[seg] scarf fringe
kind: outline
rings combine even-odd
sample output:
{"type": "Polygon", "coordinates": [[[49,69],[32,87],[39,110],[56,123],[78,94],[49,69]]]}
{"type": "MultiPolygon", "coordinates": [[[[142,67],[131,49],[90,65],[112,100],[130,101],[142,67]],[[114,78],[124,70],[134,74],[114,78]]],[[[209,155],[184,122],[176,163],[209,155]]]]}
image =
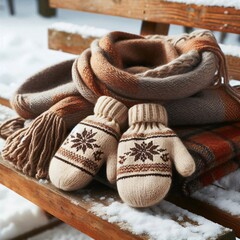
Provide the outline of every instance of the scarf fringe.
{"type": "Polygon", "coordinates": [[[67,129],[65,124],[62,118],[52,112],[46,112],[41,115],[34,120],[29,126],[19,130],[14,133],[7,138],[2,154],[3,158],[11,162],[20,170],[27,175],[33,177],[35,176],[37,179],[44,178],[48,178],[48,169],[50,161],[54,154],[60,146],[66,137],[67,133],[67,129]]]}
{"type": "Polygon", "coordinates": [[[0,138],[3,138],[5,140],[11,135],[18,130],[24,128],[25,119],[24,119],[20,117],[16,117],[11,119],[10,119],[4,122],[0,125],[0,138]]]}

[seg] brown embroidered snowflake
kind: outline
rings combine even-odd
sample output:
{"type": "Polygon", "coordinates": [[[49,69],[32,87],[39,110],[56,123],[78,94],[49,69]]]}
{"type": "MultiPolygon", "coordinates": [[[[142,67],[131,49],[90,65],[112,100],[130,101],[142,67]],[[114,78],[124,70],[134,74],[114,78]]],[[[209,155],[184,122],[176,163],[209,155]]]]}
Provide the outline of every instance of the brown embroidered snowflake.
{"type": "Polygon", "coordinates": [[[96,161],[101,161],[102,159],[101,155],[105,153],[100,150],[97,150],[99,151],[95,151],[93,154],[95,162],[96,161]]]}
{"type": "Polygon", "coordinates": [[[73,142],[74,144],[70,147],[72,148],[76,148],[76,151],[82,150],[83,152],[84,153],[85,153],[87,149],[101,148],[100,147],[100,146],[95,143],[96,141],[97,140],[93,138],[97,133],[98,132],[93,133],[92,130],[92,129],[89,131],[87,131],[85,127],[82,133],[76,133],[76,137],[75,135],[73,139],[71,139],[72,144],[73,142]]]}
{"type": "Polygon", "coordinates": [[[119,161],[117,161],[121,164],[122,164],[127,160],[126,156],[122,155],[124,156],[119,156],[119,161]]]}
{"type": "Polygon", "coordinates": [[[169,153],[164,153],[160,155],[161,159],[165,162],[170,161],[170,157],[169,153]]]}
{"type": "Polygon", "coordinates": [[[152,161],[153,161],[153,156],[159,154],[158,150],[157,152],[158,145],[153,145],[153,141],[152,141],[147,144],[144,140],[141,144],[135,143],[134,142],[135,146],[134,148],[130,148],[131,151],[130,156],[134,156],[135,157],[134,160],[135,161],[141,160],[143,162],[148,159],[152,161]]]}
{"type": "Polygon", "coordinates": [[[67,137],[64,142],[63,145],[68,145],[70,142],[70,138],[73,138],[71,139],[76,138],[72,135],[71,135],[67,137]]]}

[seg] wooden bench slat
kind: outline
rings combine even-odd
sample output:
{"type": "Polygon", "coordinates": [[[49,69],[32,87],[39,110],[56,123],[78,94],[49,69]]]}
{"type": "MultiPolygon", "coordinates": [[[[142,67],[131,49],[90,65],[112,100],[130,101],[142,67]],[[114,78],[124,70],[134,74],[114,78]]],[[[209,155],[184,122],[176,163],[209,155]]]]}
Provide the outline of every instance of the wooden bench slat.
{"type": "Polygon", "coordinates": [[[50,0],[51,7],[58,8],[62,8],[75,10],[95,13],[118,16],[137,19],[154,22],[170,24],[174,24],[192,27],[204,28],[218,31],[236,33],[240,34],[240,9],[236,9],[232,7],[207,6],[191,4],[168,2],[161,0],[134,0],[130,1],[126,0],[105,0],[104,2],[96,0],[81,1],[79,0],[50,0]]]}
{"type": "Polygon", "coordinates": [[[91,42],[96,38],[91,37],[85,38],[84,39],[81,35],[73,33],[69,33],[52,29],[48,29],[48,45],[49,49],[58,50],[74,54],[79,54],[90,46],[91,42]]]}
{"type": "Polygon", "coordinates": [[[4,98],[0,97],[0,105],[3,105],[7,107],[11,107],[10,102],[9,100],[4,98]]]}
{"type": "MultiPolygon", "coordinates": [[[[58,50],[74,54],[79,54],[84,50],[89,47],[92,41],[97,38],[91,37],[87,38],[83,38],[80,34],[72,33],[65,31],[60,31],[53,29],[50,28],[48,31],[48,36],[49,48],[54,50],[58,50]]],[[[240,80],[240,58],[234,56],[228,55],[226,56],[230,79],[240,80]]],[[[150,30],[154,30],[157,31],[156,27],[160,27],[155,25],[150,26],[150,30]]],[[[149,32],[144,32],[147,33],[151,33],[149,32]]]]}
{"type": "Polygon", "coordinates": [[[214,222],[216,222],[222,225],[230,228],[233,229],[237,237],[240,237],[240,217],[234,216],[220,209],[205,202],[200,201],[200,200],[189,197],[175,195],[172,195],[168,196],[167,200],[177,205],[194,213],[198,215],[200,215],[214,222]]]}
{"type": "Polygon", "coordinates": [[[227,55],[226,56],[227,64],[228,68],[229,78],[230,79],[240,80],[240,58],[235,56],[227,55]]]}
{"type": "MultiPolygon", "coordinates": [[[[174,190],[170,192],[166,198],[166,200],[178,206],[191,212],[204,217],[210,220],[219,224],[227,227],[234,230],[234,234],[235,233],[237,237],[240,237],[240,216],[231,215],[230,213],[208,203],[194,198],[182,195],[179,191],[179,189],[174,189],[174,190]]],[[[103,176],[100,176],[96,178],[96,179],[105,185],[111,188],[113,188],[113,186],[108,183],[107,179],[102,177],[103,176]]]]}
{"type": "MultiPolygon", "coordinates": [[[[2,160],[0,155],[0,183],[4,185],[40,207],[44,210],[68,224],[96,239],[124,239],[128,240],[133,239],[145,239],[142,237],[136,236],[129,232],[122,230],[115,224],[111,224],[104,220],[89,212],[88,211],[93,203],[93,202],[84,201],[84,196],[87,194],[84,191],[78,194],[64,193],[56,189],[50,184],[42,184],[37,181],[22,174],[17,171],[7,162],[2,160]],[[75,201],[79,204],[74,204],[75,201]],[[89,227],[91,223],[92,228],[89,227]]],[[[109,196],[114,197],[113,191],[108,189],[99,189],[97,194],[101,193],[109,196]]]]}
{"type": "MultiPolygon", "coordinates": [[[[93,184],[94,191],[91,191],[91,186],[84,190],[78,191],[74,193],[64,193],[58,190],[48,183],[41,183],[34,179],[25,176],[14,169],[8,162],[1,159],[0,156],[0,183],[11,189],[39,206],[43,209],[70,225],[96,239],[141,239],[148,239],[149,235],[135,235],[126,229],[130,228],[124,223],[111,223],[95,215],[91,210],[92,206],[100,203],[106,206],[110,204],[107,199],[112,198],[116,201],[120,201],[116,191],[115,191],[100,184],[96,185],[93,184]],[[86,200],[90,197],[90,201],[86,200]]],[[[231,230],[225,229],[219,236],[219,234],[213,239],[222,240],[234,240],[235,238],[234,234],[231,230]]],[[[196,232],[196,221],[189,219],[186,215],[181,216],[187,221],[186,226],[193,225],[196,232]]],[[[177,221],[175,218],[171,220],[177,221]]]]}

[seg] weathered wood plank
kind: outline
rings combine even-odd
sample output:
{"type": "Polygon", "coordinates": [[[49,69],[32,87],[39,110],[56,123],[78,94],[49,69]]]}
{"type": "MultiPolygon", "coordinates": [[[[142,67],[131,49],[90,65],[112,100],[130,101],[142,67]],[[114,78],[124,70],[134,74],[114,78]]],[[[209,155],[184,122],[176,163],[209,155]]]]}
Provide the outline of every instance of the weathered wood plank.
{"type": "MultiPolygon", "coordinates": [[[[63,31],[60,31],[53,28],[49,28],[48,31],[48,48],[51,49],[56,50],[60,50],[69,53],[75,54],[79,54],[90,46],[91,42],[97,38],[93,37],[84,37],[80,34],[63,31]]],[[[167,35],[168,33],[169,28],[169,24],[154,23],[152,22],[143,21],[142,25],[141,32],[142,35],[153,34],[158,34],[167,35]]]]}
{"type": "MultiPolygon", "coordinates": [[[[109,223],[89,212],[88,211],[93,202],[84,201],[84,197],[89,189],[85,191],[73,194],[63,193],[55,188],[50,184],[41,184],[37,181],[31,178],[25,176],[18,172],[9,164],[0,158],[0,183],[4,185],[27,199],[51,214],[95,239],[124,239],[128,240],[133,239],[144,239],[145,237],[141,236],[137,236],[127,231],[121,230],[118,225],[109,223]],[[77,202],[79,204],[73,204],[77,202]]],[[[101,190],[104,195],[115,197],[114,190],[102,189],[99,188],[96,194],[100,194],[101,190]]]]}
{"type": "Polygon", "coordinates": [[[198,215],[200,215],[212,221],[220,224],[229,228],[233,229],[237,237],[240,237],[240,217],[234,216],[220,209],[205,202],[203,202],[199,200],[188,197],[177,195],[171,195],[169,196],[168,196],[167,200],[177,205],[194,213],[198,215]]]}
{"type": "MultiPolygon", "coordinates": [[[[184,196],[180,193],[178,188],[174,188],[166,198],[166,200],[178,206],[191,212],[204,217],[223,226],[225,226],[231,229],[233,229],[237,237],[240,237],[240,216],[234,216],[227,212],[218,208],[207,203],[191,197],[184,196]]],[[[104,177],[100,176],[95,178],[97,179],[96,180],[109,187],[116,189],[115,186],[109,184],[107,180],[104,177]]]]}
{"type": "MultiPolygon", "coordinates": [[[[48,34],[49,49],[58,50],[69,53],[75,54],[79,54],[84,50],[90,46],[91,42],[95,39],[94,37],[84,38],[79,34],[75,34],[64,31],[60,31],[53,29],[49,29],[48,34]]],[[[227,55],[226,58],[229,71],[229,75],[230,79],[240,80],[240,58],[229,55],[227,55]]],[[[161,23],[160,25],[152,23],[146,22],[144,22],[143,25],[142,30],[142,34],[152,34],[157,33],[161,31],[164,31],[161,33],[167,33],[167,26],[164,27],[166,28],[161,30],[161,23]]]]}
{"type": "MultiPolygon", "coordinates": [[[[123,223],[110,223],[92,213],[91,208],[93,206],[100,203],[106,206],[110,204],[107,199],[113,199],[116,201],[120,201],[116,191],[99,184],[90,186],[86,189],[72,193],[64,193],[58,190],[48,183],[43,184],[31,178],[25,176],[15,170],[8,162],[1,159],[0,156],[0,183],[11,189],[39,206],[43,209],[65,222],[94,238],[95,239],[146,239],[150,238],[146,234],[137,236],[128,231],[129,227],[124,227],[123,223]],[[90,190],[94,187],[94,191],[90,190]]],[[[222,234],[213,239],[222,240],[235,240],[234,233],[226,229],[222,234]]],[[[190,219],[186,216],[182,215],[183,219],[187,222],[186,226],[190,224],[196,225],[195,221],[190,219]]]]}
{"type": "Polygon", "coordinates": [[[231,7],[225,8],[226,7],[208,6],[190,4],[167,2],[163,0],[134,0],[130,1],[126,0],[105,0],[103,5],[102,1],[96,0],[81,1],[79,0],[50,0],[50,6],[57,8],[63,8],[81,11],[110,15],[139,19],[147,21],[181,25],[185,26],[202,28],[226,32],[240,33],[240,10],[231,7]]]}
{"type": "Polygon", "coordinates": [[[126,17],[131,18],[135,18],[145,20],[144,18],[140,18],[144,16],[145,2],[144,0],[106,0],[104,2],[100,0],[90,0],[86,1],[76,0],[78,1],[72,0],[50,0],[50,6],[56,8],[63,8],[81,11],[96,13],[110,15],[126,17]]]}
{"type": "Polygon", "coordinates": [[[91,42],[96,38],[91,37],[85,38],[78,34],[65,32],[63,31],[58,31],[53,29],[49,29],[48,32],[48,45],[49,49],[58,50],[74,54],[79,54],[90,46],[91,42]]]}
{"type": "Polygon", "coordinates": [[[229,78],[231,79],[240,80],[240,58],[236,57],[237,56],[226,55],[227,64],[228,66],[229,78]]]}
{"type": "Polygon", "coordinates": [[[0,97],[0,105],[5,105],[3,106],[11,107],[9,100],[4,98],[0,97]]]}

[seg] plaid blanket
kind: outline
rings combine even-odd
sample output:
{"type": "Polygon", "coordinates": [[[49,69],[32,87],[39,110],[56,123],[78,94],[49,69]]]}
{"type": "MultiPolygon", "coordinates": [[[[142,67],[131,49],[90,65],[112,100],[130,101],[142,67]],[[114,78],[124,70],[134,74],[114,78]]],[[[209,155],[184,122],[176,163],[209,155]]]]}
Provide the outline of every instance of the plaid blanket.
{"type": "Polygon", "coordinates": [[[180,180],[181,191],[182,190],[184,194],[188,195],[201,188],[212,183],[217,180],[235,170],[240,167],[240,121],[235,123],[230,123],[218,124],[202,126],[186,127],[176,128],[175,130],[178,135],[181,139],[194,159],[196,164],[196,170],[194,174],[190,177],[180,180]]]}

